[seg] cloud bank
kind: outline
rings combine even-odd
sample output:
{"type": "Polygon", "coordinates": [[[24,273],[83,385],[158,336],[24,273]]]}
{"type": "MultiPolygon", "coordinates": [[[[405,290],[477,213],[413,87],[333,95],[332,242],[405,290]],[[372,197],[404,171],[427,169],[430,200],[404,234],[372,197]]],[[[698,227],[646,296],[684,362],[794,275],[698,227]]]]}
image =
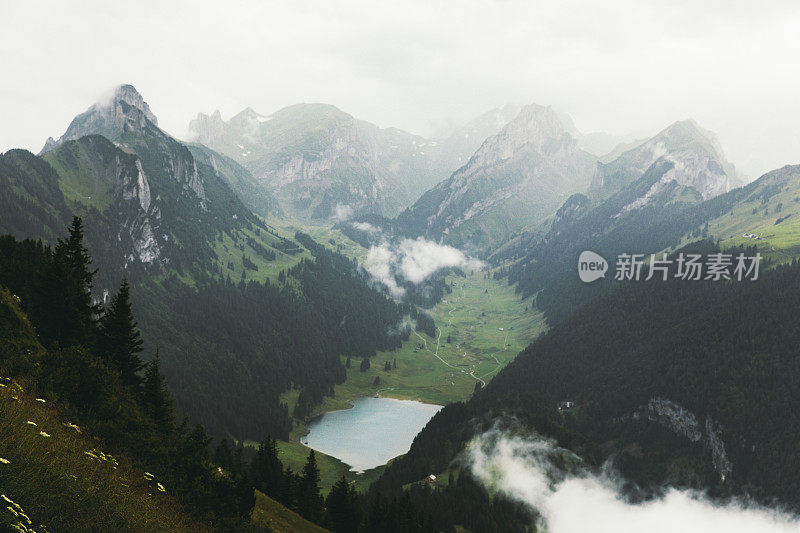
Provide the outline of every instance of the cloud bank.
{"type": "Polygon", "coordinates": [[[772,509],[736,502],[718,505],[694,492],[671,489],[662,497],[639,504],[628,503],[621,496],[618,484],[609,472],[601,475],[588,473],[564,474],[555,468],[551,460],[556,455],[570,455],[577,460],[569,451],[557,448],[550,441],[509,436],[497,430],[492,430],[473,439],[466,453],[466,460],[477,479],[534,508],[541,514],[543,523],[549,533],[582,533],[586,531],[616,533],[703,533],[721,531],[728,533],[796,533],[800,531],[800,522],[797,517],[772,509]]]}
{"type": "Polygon", "coordinates": [[[386,242],[370,248],[363,266],[375,280],[384,285],[394,297],[402,297],[405,291],[401,285],[404,281],[418,285],[437,271],[443,268],[455,267],[476,269],[481,268],[483,264],[478,260],[467,256],[461,251],[450,246],[441,245],[420,237],[416,239],[402,239],[396,246],[386,242]]]}

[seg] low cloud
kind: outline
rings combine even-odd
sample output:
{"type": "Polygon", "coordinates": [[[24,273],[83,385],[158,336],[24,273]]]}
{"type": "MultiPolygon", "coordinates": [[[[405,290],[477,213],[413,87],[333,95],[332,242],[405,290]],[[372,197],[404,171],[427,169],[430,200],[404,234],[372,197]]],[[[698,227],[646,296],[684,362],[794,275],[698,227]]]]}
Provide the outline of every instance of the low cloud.
{"type": "Polygon", "coordinates": [[[342,222],[348,220],[353,214],[353,210],[350,206],[342,204],[337,204],[334,210],[333,218],[338,222],[342,222]]]}
{"type": "Polygon", "coordinates": [[[555,456],[571,456],[573,464],[579,464],[579,459],[570,452],[555,446],[551,441],[511,436],[496,429],[474,438],[466,453],[466,462],[477,479],[515,499],[527,504],[540,513],[544,527],[550,533],[582,533],[587,531],[615,533],[659,533],[724,531],[728,533],[745,533],[760,532],[779,533],[800,531],[800,522],[797,516],[739,501],[716,505],[698,492],[670,489],[661,497],[641,503],[629,503],[622,497],[620,486],[611,472],[591,473],[580,467],[576,473],[566,474],[554,466],[555,456]]]}
{"type": "Polygon", "coordinates": [[[398,336],[411,331],[416,328],[416,321],[412,319],[409,315],[405,315],[398,323],[386,329],[389,335],[398,336]]]}
{"type": "Polygon", "coordinates": [[[369,250],[363,266],[372,277],[377,281],[383,284],[389,291],[391,295],[397,298],[402,297],[405,292],[403,288],[399,286],[393,273],[393,264],[395,259],[395,255],[389,248],[387,244],[383,244],[379,246],[373,246],[369,250]]]}
{"type": "Polygon", "coordinates": [[[448,246],[437,244],[419,237],[415,240],[405,239],[399,244],[397,256],[399,260],[399,271],[403,278],[415,284],[419,283],[441,268],[453,267],[470,268],[480,268],[483,264],[475,259],[471,259],[458,249],[448,246]]]}
{"type": "Polygon", "coordinates": [[[424,281],[438,270],[451,267],[468,268],[477,269],[482,267],[483,263],[476,259],[467,257],[462,251],[449,246],[437,244],[421,237],[416,239],[403,239],[395,245],[385,243],[371,247],[364,262],[364,267],[372,277],[384,285],[394,297],[401,297],[405,292],[400,283],[407,282],[418,284],[424,281]]]}
{"type": "Polygon", "coordinates": [[[375,235],[380,234],[381,230],[369,223],[365,222],[351,222],[350,225],[356,229],[361,231],[375,235]]]}

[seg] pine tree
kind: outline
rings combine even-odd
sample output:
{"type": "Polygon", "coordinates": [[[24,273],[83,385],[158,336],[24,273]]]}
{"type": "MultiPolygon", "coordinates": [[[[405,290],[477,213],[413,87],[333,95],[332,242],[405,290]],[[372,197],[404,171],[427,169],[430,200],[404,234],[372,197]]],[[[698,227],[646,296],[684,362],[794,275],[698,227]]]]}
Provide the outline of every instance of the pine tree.
{"type": "Polygon", "coordinates": [[[149,416],[163,431],[174,426],[174,400],[163,375],[160,370],[160,358],[158,350],[153,360],[148,364],[144,379],[142,394],[144,410],[149,416]]]}
{"type": "Polygon", "coordinates": [[[334,484],[330,491],[326,500],[327,514],[327,525],[336,533],[348,533],[358,531],[361,520],[361,509],[359,497],[354,487],[351,487],[343,475],[342,478],[334,484]]]}
{"type": "Polygon", "coordinates": [[[51,261],[46,265],[40,289],[40,299],[43,303],[37,313],[41,320],[40,333],[45,343],[56,342],[64,346],[80,345],[90,347],[96,333],[97,325],[97,316],[100,310],[99,305],[93,303],[91,291],[96,270],[90,270],[91,259],[83,243],[83,229],[81,217],[74,217],[66,240],[58,239],[51,261]]]}
{"type": "Polygon", "coordinates": [[[142,340],[131,310],[130,295],[130,289],[127,280],[123,279],[119,291],[112,299],[110,307],[101,320],[98,344],[99,356],[108,361],[111,367],[119,371],[124,384],[131,387],[138,387],[142,381],[138,373],[144,366],[142,361],[138,354],[142,351],[142,340]]]}
{"type": "Polygon", "coordinates": [[[223,438],[216,448],[213,455],[213,461],[218,465],[226,469],[230,469],[234,462],[234,457],[227,439],[223,438]]]}
{"type": "Polygon", "coordinates": [[[323,501],[319,488],[320,475],[315,456],[315,452],[311,450],[302,471],[297,490],[297,508],[300,515],[310,520],[319,523],[322,517],[323,501]]]}
{"type": "Polygon", "coordinates": [[[275,499],[280,499],[283,480],[283,466],[278,456],[277,441],[268,436],[260,445],[250,465],[250,476],[253,483],[256,488],[265,494],[275,499]]]}

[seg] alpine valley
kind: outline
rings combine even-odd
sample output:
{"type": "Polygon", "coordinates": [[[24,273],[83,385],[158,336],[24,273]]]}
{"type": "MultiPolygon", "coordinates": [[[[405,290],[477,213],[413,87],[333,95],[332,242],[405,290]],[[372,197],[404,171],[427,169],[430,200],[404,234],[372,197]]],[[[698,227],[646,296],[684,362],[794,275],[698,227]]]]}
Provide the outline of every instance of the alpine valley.
{"type": "Polygon", "coordinates": [[[505,475],[499,458],[513,442],[549,455],[534,465],[550,491],[570,480],[614,477],[618,501],[642,507],[691,490],[721,507],[740,500],[789,512],[800,512],[799,415],[800,347],[800,166],[787,165],[750,180],[727,159],[715,135],[690,118],[671,123],[650,137],[581,133],[563,111],[537,104],[504,105],[430,138],[369,123],[328,104],[301,102],[263,115],[249,107],[225,121],[219,111],[196,115],[187,141],[165,132],[147,101],[132,85],[123,85],[73,119],[61,136],[48,138],[39,154],[16,148],[0,154],[0,478],[5,510],[0,511],[0,529],[27,531],[308,531],[365,532],[548,531],[549,509],[505,475]],[[665,253],[762,257],[756,281],[737,281],[732,260],[717,279],[684,280],[674,263],[661,279],[654,262],[665,253]],[[607,276],[586,284],[575,275],[579,255],[589,249],[610,262],[607,276]],[[641,253],[641,281],[614,279],[614,257],[641,253]],[[493,447],[491,469],[476,459],[493,447]]]}

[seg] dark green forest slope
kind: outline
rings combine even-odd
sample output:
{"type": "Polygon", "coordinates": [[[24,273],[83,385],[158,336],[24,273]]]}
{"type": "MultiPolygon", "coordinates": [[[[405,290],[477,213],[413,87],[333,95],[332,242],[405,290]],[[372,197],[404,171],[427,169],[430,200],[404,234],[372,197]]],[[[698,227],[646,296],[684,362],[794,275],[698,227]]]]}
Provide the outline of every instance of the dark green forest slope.
{"type": "Polygon", "coordinates": [[[757,212],[758,218],[781,222],[800,211],[798,201],[782,203],[773,199],[782,194],[797,197],[800,190],[800,166],[789,166],[770,172],[748,185],[701,203],[681,201],[669,187],[643,208],[619,215],[625,206],[646,193],[671,167],[670,162],[653,165],[644,176],[621,191],[602,201],[593,203],[583,195],[576,195],[568,200],[554,218],[550,231],[543,239],[506,250],[505,255],[494,258],[499,261],[516,261],[511,267],[501,270],[525,297],[536,294],[536,305],[544,311],[551,324],[564,320],[582,305],[609,289],[613,284],[610,276],[589,285],[582,283],[576,275],[578,257],[583,250],[592,250],[612,262],[619,253],[656,253],[686,244],[688,238],[695,239],[709,237],[708,222],[722,218],[729,224],[742,215],[744,205],[748,214],[757,212]]]}
{"type": "MultiPolygon", "coordinates": [[[[709,488],[712,494],[747,493],[764,502],[774,498],[793,507],[800,506],[797,434],[800,430],[797,384],[800,380],[800,325],[800,265],[795,261],[766,272],[755,282],[698,282],[672,281],[630,282],[595,299],[531,345],[468,403],[451,405],[440,411],[416,439],[409,454],[391,464],[374,490],[387,490],[421,478],[429,473],[442,471],[475,433],[490,426],[499,415],[516,417],[531,430],[556,438],[560,445],[573,449],[594,465],[611,456],[623,475],[647,488],[664,484],[709,488]],[[561,401],[575,401],[574,409],[558,410],[561,401]]],[[[700,250],[714,251],[712,244],[701,244],[700,250]]]]}

